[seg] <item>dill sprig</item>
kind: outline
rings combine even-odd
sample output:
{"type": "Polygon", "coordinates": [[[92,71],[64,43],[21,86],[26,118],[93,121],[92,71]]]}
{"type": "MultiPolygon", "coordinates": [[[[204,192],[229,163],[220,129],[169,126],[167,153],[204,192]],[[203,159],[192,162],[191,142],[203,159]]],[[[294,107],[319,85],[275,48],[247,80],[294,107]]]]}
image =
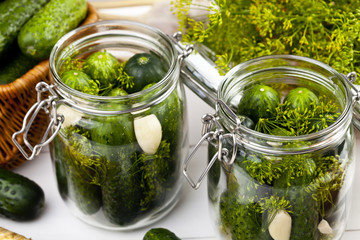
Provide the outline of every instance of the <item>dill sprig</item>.
{"type": "Polygon", "coordinates": [[[87,66],[84,66],[85,59],[81,59],[68,57],[64,60],[62,67],[61,66],[61,71],[59,73],[61,77],[62,73],[72,70],[79,70],[83,71],[86,67],[87,66]]]}
{"type": "Polygon", "coordinates": [[[132,88],[134,85],[134,80],[133,82],[134,77],[130,76],[126,73],[124,69],[126,64],[126,62],[121,62],[120,64],[119,73],[120,73],[117,79],[117,84],[119,88],[126,89],[132,88]]]}
{"type": "Polygon", "coordinates": [[[317,176],[312,183],[305,187],[305,191],[311,193],[314,200],[318,201],[318,210],[321,216],[325,216],[327,206],[328,207],[332,207],[334,204],[334,196],[337,191],[341,188],[344,182],[344,174],[346,166],[342,166],[341,159],[340,161],[339,156],[326,156],[324,157],[320,157],[315,160],[317,167],[317,176]]]}
{"type": "Polygon", "coordinates": [[[260,209],[261,213],[266,213],[267,217],[263,227],[264,229],[268,229],[268,228],[270,224],[274,219],[276,215],[280,210],[284,210],[289,213],[292,213],[291,208],[291,204],[289,200],[287,200],[283,197],[279,197],[275,195],[273,195],[268,198],[264,198],[259,201],[260,209]]]}
{"type": "Polygon", "coordinates": [[[280,0],[213,0],[210,5],[196,4],[189,0],[173,0],[173,12],[177,15],[181,31],[185,33],[183,41],[193,43],[203,43],[215,53],[216,57],[215,61],[221,73],[225,73],[233,66],[247,60],[266,55],[281,54],[292,54],[314,58],[331,66],[340,72],[347,73],[352,71],[360,72],[360,1],[356,0],[343,1],[315,0],[284,1],[280,0]],[[202,9],[202,16],[191,16],[192,9],[202,9]]]}
{"type": "Polygon", "coordinates": [[[258,181],[261,184],[270,184],[272,183],[274,179],[276,179],[280,177],[283,170],[282,169],[278,164],[274,164],[273,161],[269,161],[269,159],[263,158],[259,161],[253,161],[252,157],[250,155],[243,163],[245,167],[247,172],[249,173],[251,177],[258,181]]]}
{"type": "Polygon", "coordinates": [[[64,130],[68,140],[68,145],[66,150],[68,151],[69,160],[72,166],[76,171],[79,177],[83,179],[89,183],[101,186],[105,179],[107,174],[107,170],[106,161],[102,156],[94,151],[90,140],[88,140],[89,134],[87,131],[83,131],[78,128],[70,126],[64,130]]]}
{"type": "Polygon", "coordinates": [[[324,96],[319,96],[319,104],[312,103],[309,109],[305,109],[305,111],[301,111],[298,108],[292,109],[288,107],[288,103],[282,103],[278,105],[275,109],[274,117],[268,118],[260,118],[255,126],[255,130],[264,133],[273,135],[286,136],[298,136],[308,134],[319,131],[326,128],[336,121],[340,114],[338,105],[334,102],[328,99],[324,96]]]}

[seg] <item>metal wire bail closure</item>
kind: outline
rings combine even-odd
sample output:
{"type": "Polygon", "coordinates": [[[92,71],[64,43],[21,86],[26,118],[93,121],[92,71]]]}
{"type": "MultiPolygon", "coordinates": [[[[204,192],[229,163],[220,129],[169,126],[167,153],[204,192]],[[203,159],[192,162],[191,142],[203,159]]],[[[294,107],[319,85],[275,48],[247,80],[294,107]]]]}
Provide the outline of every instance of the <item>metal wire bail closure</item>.
{"type": "Polygon", "coordinates": [[[44,82],[40,82],[36,85],[37,97],[37,101],[29,110],[26,114],[24,118],[23,123],[21,130],[17,131],[12,135],[12,139],[14,143],[19,150],[27,160],[31,160],[35,158],[40,152],[42,148],[53,140],[59,131],[64,120],[64,116],[56,113],[56,100],[59,98],[53,90],[53,85],[50,85],[44,82]],[[50,117],[50,122],[40,142],[33,147],[28,140],[28,133],[34,121],[41,110],[44,110],[50,117]],[[22,138],[26,147],[30,150],[31,154],[29,155],[25,149],[21,145],[17,139],[17,135],[23,134],[22,138]],[[46,92],[49,91],[51,95],[46,99],[42,99],[42,93],[46,92]],[[55,127],[53,133],[49,136],[50,132],[53,127],[55,127]]]}
{"type": "Polygon", "coordinates": [[[198,143],[195,146],[185,161],[183,169],[183,173],[187,180],[190,184],[195,190],[199,188],[202,182],[217,159],[224,164],[229,169],[235,160],[238,148],[237,141],[237,133],[238,128],[241,124],[241,121],[231,109],[221,100],[217,100],[216,104],[216,108],[215,115],[207,114],[202,117],[203,128],[202,126],[202,136],[198,143]],[[197,181],[195,183],[188,173],[188,167],[191,161],[194,157],[198,149],[205,141],[217,148],[218,150],[211,159],[197,181]],[[234,120],[235,118],[236,125],[231,131],[230,133],[225,133],[225,131],[219,122],[219,116],[218,114],[220,105],[234,120]],[[230,150],[225,147],[225,142],[229,142],[232,147],[230,150]]]}
{"type": "Polygon", "coordinates": [[[353,111],[353,116],[355,120],[354,122],[357,126],[356,121],[359,121],[360,123],[360,115],[356,112],[358,112],[356,109],[356,105],[358,105],[360,100],[360,89],[353,83],[356,81],[357,75],[355,72],[351,72],[347,74],[348,75],[342,74],[345,78],[347,83],[350,87],[352,89],[353,97],[352,105],[353,111]]]}
{"type": "Polygon", "coordinates": [[[360,100],[360,91],[354,84],[355,80],[356,82],[357,74],[355,72],[351,72],[346,75],[344,74],[341,74],[345,77],[346,81],[349,85],[351,89],[355,92],[353,101],[356,102],[360,100]]]}
{"type": "Polygon", "coordinates": [[[179,53],[180,53],[179,58],[179,63],[181,64],[183,60],[189,56],[193,51],[194,50],[194,46],[191,44],[190,44],[183,46],[180,42],[182,38],[182,32],[179,31],[174,33],[171,39],[175,45],[179,53]]]}

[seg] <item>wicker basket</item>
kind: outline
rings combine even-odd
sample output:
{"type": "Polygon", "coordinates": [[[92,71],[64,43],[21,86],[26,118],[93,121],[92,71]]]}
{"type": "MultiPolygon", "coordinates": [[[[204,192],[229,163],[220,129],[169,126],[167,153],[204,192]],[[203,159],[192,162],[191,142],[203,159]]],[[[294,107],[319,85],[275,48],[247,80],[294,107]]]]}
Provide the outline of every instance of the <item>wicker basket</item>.
{"type": "MultiPolygon", "coordinates": [[[[21,129],[24,117],[26,113],[32,105],[36,103],[37,99],[37,94],[35,90],[36,84],[41,81],[49,82],[49,60],[44,60],[34,67],[21,77],[17,79],[13,82],[5,85],[0,85],[0,167],[11,169],[20,165],[26,160],[14,144],[12,140],[12,134],[21,129]]],[[[28,138],[31,145],[38,143],[47,127],[48,117],[43,110],[36,119],[29,132],[28,138]]],[[[92,5],[88,3],[88,15],[81,25],[83,25],[98,21],[98,16],[96,10],[92,5]]],[[[26,148],[21,135],[20,134],[18,139],[19,143],[26,148]]]]}

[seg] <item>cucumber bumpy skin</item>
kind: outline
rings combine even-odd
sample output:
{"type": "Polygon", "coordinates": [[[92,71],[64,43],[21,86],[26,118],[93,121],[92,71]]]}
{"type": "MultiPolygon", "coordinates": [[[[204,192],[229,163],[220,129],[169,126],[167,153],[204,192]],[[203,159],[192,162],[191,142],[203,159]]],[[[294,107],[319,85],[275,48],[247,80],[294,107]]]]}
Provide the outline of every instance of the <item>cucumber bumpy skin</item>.
{"type": "Polygon", "coordinates": [[[8,57],[6,60],[0,61],[1,66],[0,71],[0,85],[4,84],[8,84],[14,81],[22,76],[32,68],[38,63],[37,61],[21,53],[19,49],[15,48],[16,49],[12,48],[12,56],[8,57]]]}
{"type": "Polygon", "coordinates": [[[152,53],[138,53],[133,56],[126,62],[124,70],[128,75],[133,77],[134,85],[132,88],[128,88],[126,89],[128,93],[134,93],[139,91],[149,84],[158,82],[166,76],[167,70],[160,58],[160,57],[152,53]]]}
{"type": "Polygon", "coordinates": [[[67,174],[67,182],[68,194],[82,213],[89,215],[96,213],[101,208],[101,191],[99,186],[91,183],[95,174],[93,169],[97,168],[92,163],[96,161],[91,157],[91,144],[88,139],[80,134],[73,133],[69,140],[69,146],[64,147],[63,163],[65,163],[65,170],[67,174]]]}
{"type": "Polygon", "coordinates": [[[104,181],[101,186],[103,207],[104,215],[109,222],[123,226],[129,225],[134,222],[139,215],[140,211],[140,201],[142,193],[140,186],[139,174],[137,174],[137,170],[134,166],[132,155],[137,150],[136,139],[134,133],[131,115],[122,114],[118,116],[99,117],[94,122],[94,126],[90,132],[94,150],[107,160],[107,164],[106,169],[108,170],[104,181]]]}
{"type": "Polygon", "coordinates": [[[20,221],[30,220],[35,218],[43,208],[45,199],[44,193],[40,186],[33,181],[19,174],[10,171],[5,169],[0,168],[0,214],[13,220],[20,221]]]}
{"type": "Polygon", "coordinates": [[[32,57],[37,60],[42,60],[48,58],[52,49],[55,44],[64,34],[77,27],[86,16],[87,10],[87,4],[86,0],[52,0],[47,4],[30,19],[21,29],[18,35],[18,44],[22,52],[27,55],[32,57]]]}
{"type": "Polygon", "coordinates": [[[84,69],[85,73],[89,75],[92,79],[97,80],[100,84],[100,88],[107,88],[116,84],[118,78],[120,74],[120,64],[116,57],[108,52],[104,51],[100,51],[92,54],[87,58],[84,65],[84,69]]]}
{"type": "Polygon", "coordinates": [[[314,93],[310,90],[304,87],[299,87],[290,91],[287,95],[284,100],[284,102],[289,104],[288,108],[293,109],[298,109],[301,114],[302,114],[307,110],[311,110],[312,106],[312,104],[318,105],[319,104],[319,100],[316,94],[314,93]]]}
{"type": "Polygon", "coordinates": [[[0,3],[0,58],[5,56],[5,52],[7,52],[16,40],[17,35],[23,25],[38,11],[50,0],[7,0],[0,3]]]}
{"type": "Polygon", "coordinates": [[[99,91],[99,87],[97,83],[97,81],[92,80],[87,74],[79,70],[71,70],[64,72],[61,76],[61,80],[67,85],[73,89],[74,89],[81,92],[92,95],[98,95],[99,91]]]}
{"type": "Polygon", "coordinates": [[[244,90],[243,96],[239,104],[237,112],[240,115],[249,117],[254,123],[258,122],[259,118],[268,118],[272,116],[274,112],[276,107],[280,104],[280,97],[278,93],[272,88],[266,85],[259,84],[252,87],[248,89],[244,90]]]}

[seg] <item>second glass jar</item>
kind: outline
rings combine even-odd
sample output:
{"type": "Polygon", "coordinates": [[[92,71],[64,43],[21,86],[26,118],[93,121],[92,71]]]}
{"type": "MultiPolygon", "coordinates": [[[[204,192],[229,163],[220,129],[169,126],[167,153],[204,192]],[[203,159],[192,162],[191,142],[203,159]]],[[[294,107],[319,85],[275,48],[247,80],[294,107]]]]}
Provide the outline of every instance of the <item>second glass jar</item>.
{"type": "MultiPolygon", "coordinates": [[[[294,56],[268,56],[246,62],[237,66],[230,71],[219,86],[217,112],[212,118],[210,114],[205,120],[209,143],[209,163],[213,164],[208,174],[208,194],[211,213],[214,220],[216,231],[220,239],[312,239],[341,239],[344,232],[350,207],[351,189],[354,173],[354,136],[352,122],[352,109],[353,97],[345,77],[326,65],[311,59],[294,56]],[[270,86],[279,91],[282,98],[288,91],[297,87],[304,87],[335,102],[339,109],[338,116],[331,125],[317,132],[298,136],[281,136],[261,133],[239,124],[241,118],[235,114],[244,91],[259,84],[270,86]]],[[[321,118],[327,118],[325,111],[319,119],[310,117],[308,121],[317,121],[321,118]]]]}

